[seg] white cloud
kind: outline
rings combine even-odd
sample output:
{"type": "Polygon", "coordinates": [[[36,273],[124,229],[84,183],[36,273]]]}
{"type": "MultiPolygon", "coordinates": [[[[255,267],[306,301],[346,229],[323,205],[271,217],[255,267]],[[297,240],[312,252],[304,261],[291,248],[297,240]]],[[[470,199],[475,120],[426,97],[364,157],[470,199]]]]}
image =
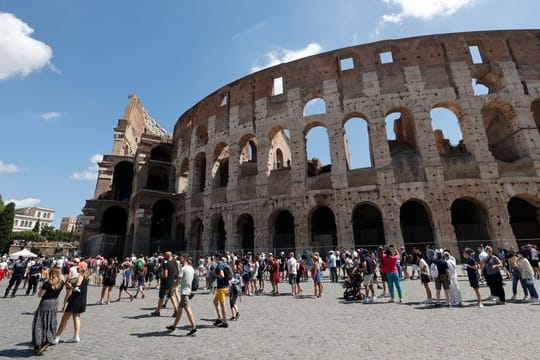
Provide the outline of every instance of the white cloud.
{"type": "Polygon", "coordinates": [[[14,203],[16,208],[34,207],[38,205],[40,203],[40,199],[32,198],[27,198],[25,199],[19,200],[11,199],[5,202],[6,204],[12,202],[14,203]]]}
{"type": "Polygon", "coordinates": [[[52,49],[46,44],[31,37],[34,30],[24,22],[19,19],[12,14],[0,12],[0,55],[0,80],[16,75],[26,76],[33,71],[47,65],[52,57],[52,49]]]}
{"type": "Polygon", "coordinates": [[[62,115],[61,113],[52,111],[54,112],[46,112],[40,115],[40,118],[43,120],[47,121],[56,119],[61,117],[62,115]]]}
{"type": "Polygon", "coordinates": [[[381,23],[400,23],[406,18],[411,17],[426,21],[428,21],[437,16],[450,16],[465,7],[473,4],[477,0],[382,0],[386,3],[391,5],[398,6],[402,9],[398,13],[384,14],[381,19],[381,23]]]}
{"type": "Polygon", "coordinates": [[[251,73],[273,66],[283,63],[293,61],[305,57],[313,55],[320,53],[323,49],[321,45],[317,43],[309,43],[305,48],[294,50],[288,49],[284,49],[274,50],[265,54],[265,63],[261,65],[256,65],[250,68],[251,73]]]}
{"type": "Polygon", "coordinates": [[[0,160],[0,173],[14,173],[19,171],[19,168],[14,164],[4,163],[4,162],[0,160]]]}
{"type": "Polygon", "coordinates": [[[93,164],[84,170],[72,173],[70,176],[71,179],[78,180],[96,180],[97,178],[98,168],[98,164],[97,163],[101,161],[103,159],[103,155],[101,154],[95,154],[88,160],[93,164]]]}

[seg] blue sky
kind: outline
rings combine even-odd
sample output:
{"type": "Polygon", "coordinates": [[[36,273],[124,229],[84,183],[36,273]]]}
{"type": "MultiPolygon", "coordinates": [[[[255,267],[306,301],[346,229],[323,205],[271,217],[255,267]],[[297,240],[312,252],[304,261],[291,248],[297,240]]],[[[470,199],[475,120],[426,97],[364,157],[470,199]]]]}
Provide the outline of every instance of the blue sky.
{"type": "MultiPolygon", "coordinates": [[[[86,199],[94,193],[95,155],[111,152],[112,129],[123,112],[129,93],[136,93],[150,113],[169,131],[183,112],[212,91],[256,69],[311,53],[380,40],[428,34],[480,30],[527,28],[539,28],[540,2],[532,0],[514,2],[499,0],[344,0],[322,1],[311,0],[283,1],[148,1],[0,0],[0,171],[0,192],[6,200],[15,199],[20,204],[35,204],[56,209],[57,227],[61,216],[77,216],[86,199]]],[[[321,140],[316,138],[307,144],[318,144],[321,140]]]]}

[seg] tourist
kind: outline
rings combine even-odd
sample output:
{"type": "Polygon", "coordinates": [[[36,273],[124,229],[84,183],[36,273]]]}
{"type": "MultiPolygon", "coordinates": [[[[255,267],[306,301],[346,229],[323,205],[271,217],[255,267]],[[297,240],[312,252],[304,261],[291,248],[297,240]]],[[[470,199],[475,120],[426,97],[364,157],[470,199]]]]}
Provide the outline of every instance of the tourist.
{"type": "Polygon", "coordinates": [[[444,251],[443,257],[447,264],[448,268],[448,274],[450,282],[449,293],[450,291],[450,306],[462,306],[462,297],[458,282],[457,269],[455,258],[451,256],[450,252],[444,251]]]}
{"type": "Polygon", "coordinates": [[[385,273],[388,286],[390,294],[390,298],[389,302],[392,303],[394,302],[394,285],[397,290],[398,295],[399,299],[399,303],[402,303],[402,291],[400,283],[400,279],[398,273],[397,263],[400,258],[396,250],[393,249],[393,247],[388,247],[382,256],[382,264],[381,271],[385,273]]]}
{"type": "Polygon", "coordinates": [[[533,268],[536,279],[540,279],[540,267],[539,263],[540,253],[537,249],[537,247],[531,244],[528,244],[522,247],[524,251],[529,262],[533,268]]]}
{"type": "Polygon", "coordinates": [[[1,282],[8,272],[8,264],[5,257],[1,257],[3,258],[0,258],[0,282],[1,282]]]}
{"type": "Polygon", "coordinates": [[[410,260],[410,256],[409,254],[404,247],[400,247],[400,266],[399,270],[400,280],[406,279],[405,280],[409,279],[410,276],[408,271],[408,267],[410,260]]]}
{"type": "Polygon", "coordinates": [[[305,272],[306,273],[305,261],[306,260],[301,258],[297,260],[297,272],[295,281],[296,285],[297,295],[303,292],[303,290],[301,286],[301,282],[304,277],[305,272]]]}
{"type": "Polygon", "coordinates": [[[41,274],[43,267],[42,263],[40,259],[36,260],[31,266],[28,271],[28,275],[27,275],[29,280],[28,285],[26,292],[26,296],[30,296],[30,291],[34,296],[37,292],[38,284],[41,274]]]}
{"type": "Polygon", "coordinates": [[[298,294],[298,289],[296,281],[298,265],[295,257],[294,256],[294,252],[291,251],[289,254],[289,258],[287,261],[287,266],[288,280],[291,287],[291,295],[294,296],[298,294]]]}
{"type": "Polygon", "coordinates": [[[73,290],[70,296],[55,337],[52,344],[58,344],[61,336],[66,327],[70,317],[72,317],[74,326],[74,336],[66,342],[71,342],[76,343],[80,342],[81,320],[80,314],[85,312],[87,299],[87,290],[89,274],[88,268],[86,262],[79,262],[76,266],[79,273],[77,280],[74,285],[66,283],[66,287],[72,287],[73,290]]]}
{"type": "Polygon", "coordinates": [[[503,266],[503,264],[498,257],[493,254],[493,250],[490,246],[486,246],[485,251],[486,249],[487,256],[485,260],[485,265],[486,281],[491,293],[496,299],[496,305],[505,305],[505,292],[503,286],[503,280],[501,275],[500,270],[503,266]]]}
{"type": "Polygon", "coordinates": [[[7,287],[4,294],[4,298],[6,298],[13,286],[13,289],[11,293],[11,297],[14,298],[17,290],[21,282],[26,275],[27,269],[27,265],[22,256],[21,255],[13,265],[11,272],[11,277],[7,287]]]}
{"type": "MultiPolygon", "coordinates": [[[[215,295],[213,301],[214,306],[217,314],[217,319],[214,323],[215,326],[226,328],[228,327],[227,317],[225,304],[225,300],[229,286],[229,282],[232,277],[232,271],[226,264],[227,258],[222,256],[221,261],[217,262],[214,272],[214,274],[217,280],[215,295]],[[230,277],[227,273],[231,272],[230,277]]],[[[215,260],[219,259],[219,255],[215,255],[215,260]]],[[[280,272],[277,272],[278,277],[280,272]]]]}
{"type": "Polygon", "coordinates": [[[518,262],[517,266],[521,276],[525,283],[528,291],[530,295],[530,302],[535,304],[539,302],[537,290],[535,288],[535,281],[534,270],[530,263],[523,252],[518,253],[518,262]]]}
{"type": "MultiPolygon", "coordinates": [[[[242,266],[237,260],[232,269],[233,273],[232,280],[231,278],[229,289],[229,303],[231,311],[231,318],[228,320],[238,320],[239,314],[237,303],[238,298],[242,295],[242,276],[239,276],[242,270],[242,266]]],[[[244,288],[246,285],[244,281],[244,288]]]]}
{"type": "Polygon", "coordinates": [[[105,293],[107,293],[107,299],[105,304],[109,304],[111,300],[112,291],[115,286],[118,270],[115,263],[114,259],[110,258],[110,259],[106,260],[102,266],[104,267],[103,271],[102,282],[102,287],[100,300],[97,304],[104,304],[105,293]]]}
{"type": "Polygon", "coordinates": [[[323,261],[319,258],[319,254],[316,252],[312,254],[313,264],[311,272],[311,273],[314,285],[314,293],[313,297],[316,298],[320,298],[322,295],[323,288],[322,281],[322,266],[321,261],[323,261]]]}
{"type": "Polygon", "coordinates": [[[516,253],[510,252],[507,257],[507,263],[509,267],[511,273],[512,279],[512,293],[513,295],[511,299],[513,301],[515,301],[517,296],[518,282],[520,283],[524,294],[523,301],[526,301],[528,297],[528,291],[527,286],[518,268],[518,263],[519,259],[516,253]]]}
{"type": "Polygon", "coordinates": [[[130,262],[129,262],[127,258],[121,265],[122,273],[122,281],[119,290],[118,297],[116,300],[118,303],[121,299],[121,296],[123,291],[127,293],[130,297],[130,301],[133,301],[134,297],[134,296],[128,289],[128,287],[130,283],[132,275],[132,266],[130,262]]]}
{"type": "Polygon", "coordinates": [[[464,261],[463,265],[467,272],[468,279],[470,287],[474,290],[477,300],[477,304],[479,308],[483,308],[482,299],[479,288],[479,276],[478,269],[479,265],[478,264],[472,255],[473,255],[473,250],[467,247],[463,252],[464,261]]]}
{"type": "Polygon", "coordinates": [[[338,282],[337,265],[337,260],[336,256],[333,250],[329,251],[329,255],[327,265],[328,268],[330,273],[330,278],[331,282],[338,282]]]}
{"type": "MultiPolygon", "coordinates": [[[[418,256],[419,252],[417,248],[415,247],[413,247],[411,254],[411,262],[410,260],[411,270],[410,279],[413,280],[417,272],[418,272],[419,275],[418,269],[418,263],[419,261],[418,256]]],[[[420,278],[420,274],[419,276],[418,274],[418,278],[420,278]]]]}
{"type": "Polygon", "coordinates": [[[373,303],[376,299],[375,292],[373,284],[374,272],[376,266],[371,253],[368,250],[364,249],[362,253],[363,259],[362,257],[363,280],[362,284],[365,290],[366,298],[366,303],[373,303]],[[370,291],[371,293],[371,297],[369,297],[370,291]]]}
{"type": "Polygon", "coordinates": [[[445,297],[448,306],[451,306],[450,301],[449,289],[450,287],[450,280],[448,272],[448,266],[447,262],[443,258],[443,249],[439,250],[436,250],[434,259],[432,260],[431,271],[431,275],[435,278],[436,296],[436,301],[435,305],[440,307],[440,295],[441,289],[444,289],[445,297]]]}
{"type": "Polygon", "coordinates": [[[384,273],[383,261],[383,257],[384,249],[382,246],[378,248],[378,252],[377,256],[379,269],[383,290],[382,295],[381,293],[380,297],[386,297],[388,296],[387,289],[387,277],[385,271],[384,273]]]}
{"type": "Polygon", "coordinates": [[[286,257],[285,252],[282,251],[280,254],[280,258],[278,259],[280,276],[281,282],[285,282],[286,278],[286,273],[287,255],[286,257]]]}
{"type": "Polygon", "coordinates": [[[272,286],[272,295],[278,295],[279,293],[279,283],[280,279],[279,264],[277,259],[270,253],[269,255],[268,264],[270,276],[270,278],[272,286]]]}
{"type": "Polygon", "coordinates": [[[248,256],[244,256],[242,262],[243,264],[241,265],[242,269],[242,278],[244,286],[244,293],[249,296],[253,295],[253,291],[251,287],[251,279],[253,270],[252,265],[248,256]]]}
{"type": "Polygon", "coordinates": [[[248,253],[248,256],[250,259],[251,266],[252,270],[250,282],[250,286],[252,291],[251,293],[252,295],[256,294],[258,290],[257,287],[257,278],[259,266],[259,262],[257,261],[257,257],[251,257],[251,253],[248,253]]]}
{"type": "Polygon", "coordinates": [[[73,260],[71,263],[67,258],[63,263],[62,268],[62,272],[67,273],[64,278],[66,283],[72,284],[71,288],[66,286],[66,292],[64,298],[62,309],[63,310],[66,308],[67,302],[70,296],[75,283],[77,281],[79,274],[76,265],[80,262],[80,258],[73,258],[73,260]]]}
{"type": "Polygon", "coordinates": [[[174,323],[166,328],[172,331],[175,331],[181,319],[183,311],[185,310],[191,329],[186,336],[195,336],[197,332],[197,329],[194,316],[190,304],[190,297],[192,293],[192,284],[195,271],[192,266],[192,258],[188,257],[182,257],[181,259],[182,267],[179,274],[180,290],[180,300],[174,323]]]}
{"type": "Polygon", "coordinates": [[[176,270],[177,268],[175,262],[172,258],[172,252],[166,252],[162,261],[160,272],[160,284],[158,298],[159,298],[156,310],[150,314],[156,316],[160,316],[160,312],[163,307],[166,295],[170,299],[176,312],[177,307],[174,290],[175,286],[176,276],[177,278],[176,270]]]}
{"type": "Polygon", "coordinates": [[[422,253],[418,252],[417,251],[416,256],[418,264],[418,270],[420,281],[424,288],[426,295],[426,300],[424,300],[424,304],[431,304],[433,300],[432,299],[432,293],[430,287],[430,273],[428,263],[424,259],[422,253]]]}
{"type": "Polygon", "coordinates": [[[142,271],[138,271],[136,274],[137,286],[137,290],[133,298],[137,298],[138,294],[141,293],[141,298],[144,299],[145,297],[145,290],[144,292],[145,286],[145,282],[146,276],[148,269],[148,263],[145,262],[144,266],[142,271]]]}
{"type": "Polygon", "coordinates": [[[38,295],[41,299],[38,307],[34,314],[32,330],[32,344],[36,355],[40,354],[48,348],[53,342],[56,336],[57,320],[58,297],[64,285],[60,273],[56,271],[49,271],[45,280],[38,293],[38,295]]]}
{"type": "Polygon", "coordinates": [[[264,292],[265,283],[264,279],[264,275],[266,268],[266,262],[264,258],[264,253],[261,253],[261,255],[255,258],[258,259],[257,280],[259,288],[258,293],[261,294],[264,292]]]}

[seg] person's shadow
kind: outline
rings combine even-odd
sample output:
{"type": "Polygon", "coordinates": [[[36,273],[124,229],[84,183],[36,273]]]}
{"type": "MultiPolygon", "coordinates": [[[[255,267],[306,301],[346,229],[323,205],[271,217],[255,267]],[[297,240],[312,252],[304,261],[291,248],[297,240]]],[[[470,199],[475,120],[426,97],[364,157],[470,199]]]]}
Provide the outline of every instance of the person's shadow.
{"type": "Polygon", "coordinates": [[[34,356],[33,351],[33,350],[29,348],[27,349],[13,348],[15,349],[8,349],[0,350],[0,358],[27,358],[32,357],[34,356]]]}

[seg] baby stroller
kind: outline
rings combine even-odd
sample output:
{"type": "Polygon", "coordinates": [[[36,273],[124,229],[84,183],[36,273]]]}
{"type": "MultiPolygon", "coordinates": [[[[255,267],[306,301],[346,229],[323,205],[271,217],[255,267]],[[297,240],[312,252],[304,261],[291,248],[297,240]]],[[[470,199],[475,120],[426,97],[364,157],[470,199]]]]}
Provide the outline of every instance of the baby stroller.
{"type": "Polygon", "coordinates": [[[362,274],[353,271],[349,274],[347,279],[344,281],[343,286],[344,290],[343,297],[346,300],[362,300],[364,297],[363,293],[359,295],[362,283],[362,274]]]}

